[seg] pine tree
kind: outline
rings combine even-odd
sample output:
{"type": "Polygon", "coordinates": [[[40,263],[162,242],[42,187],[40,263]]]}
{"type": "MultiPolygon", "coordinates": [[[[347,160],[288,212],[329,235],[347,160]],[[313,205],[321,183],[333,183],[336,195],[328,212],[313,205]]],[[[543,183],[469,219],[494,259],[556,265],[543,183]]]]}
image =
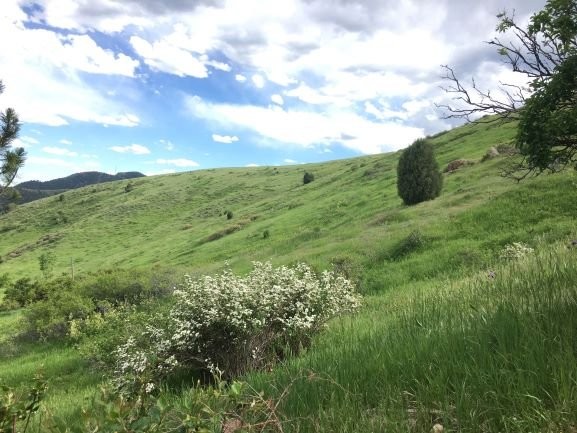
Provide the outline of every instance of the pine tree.
{"type": "Polygon", "coordinates": [[[414,143],[404,150],[399,160],[397,171],[397,178],[398,194],[403,200],[405,204],[410,205],[416,204],[427,200],[432,200],[440,195],[442,188],[442,176],[434,156],[434,150],[431,144],[424,139],[418,139],[414,143]]]}
{"type": "MultiPolygon", "coordinates": [[[[15,178],[19,169],[23,166],[25,159],[25,152],[23,148],[16,148],[12,149],[11,144],[17,137],[21,126],[19,119],[15,111],[11,108],[7,108],[5,112],[0,112],[0,195],[6,191],[15,178]]],[[[4,87],[0,79],[0,94],[3,93],[4,87]]]]}

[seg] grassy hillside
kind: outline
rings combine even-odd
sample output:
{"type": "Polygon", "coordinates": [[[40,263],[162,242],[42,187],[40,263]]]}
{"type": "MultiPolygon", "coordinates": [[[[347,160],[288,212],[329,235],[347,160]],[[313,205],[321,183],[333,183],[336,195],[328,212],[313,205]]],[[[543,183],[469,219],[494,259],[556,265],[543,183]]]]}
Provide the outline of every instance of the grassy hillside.
{"type": "MultiPolygon", "coordinates": [[[[476,162],[444,176],[444,191],[438,199],[411,207],[404,206],[396,194],[396,153],[312,165],[208,170],[133,180],[134,190],[125,192],[126,181],[92,186],[24,205],[0,218],[0,275],[40,277],[38,257],[49,250],[56,256],[56,273],[69,273],[72,259],[77,275],[105,268],[170,269],[177,274],[213,272],[229,263],[234,270],[245,272],[253,260],[271,260],[276,264],[306,261],[318,269],[336,268],[355,280],[365,297],[361,313],[335,321],[304,356],[285,363],[270,373],[249,375],[250,384],[276,397],[296,377],[300,377],[280,406],[289,422],[287,431],[345,432],[426,431],[438,421],[451,431],[569,431],[577,426],[577,345],[575,337],[577,310],[577,250],[566,247],[577,235],[575,212],[577,178],[575,171],[529,179],[519,184],[498,175],[506,160],[502,157],[480,162],[489,147],[509,143],[515,132],[514,125],[467,125],[432,138],[441,167],[458,158],[476,162]],[[513,242],[525,242],[536,250],[535,255],[516,262],[500,258],[504,246],[513,242]],[[313,183],[303,185],[302,178],[306,170],[316,175],[313,183]],[[489,270],[497,275],[496,279],[487,278],[489,270]]],[[[19,385],[42,365],[52,383],[47,405],[65,422],[76,423],[79,401],[92,394],[100,381],[72,346],[55,343],[15,343],[8,338],[18,327],[19,311],[0,313],[0,379],[11,385],[19,385]]],[[[166,398],[185,406],[186,397],[177,390],[166,390],[166,398]]]]}
{"type": "MultiPolygon", "coordinates": [[[[201,171],[133,180],[134,190],[125,193],[126,181],[103,184],[68,192],[63,198],[53,197],[25,205],[0,218],[0,232],[2,236],[0,271],[19,276],[38,274],[38,256],[49,249],[56,257],[56,274],[69,272],[72,259],[78,272],[111,267],[131,267],[168,266],[196,272],[210,271],[228,261],[235,269],[246,269],[251,261],[271,258],[278,263],[305,260],[323,269],[336,261],[363,268],[364,290],[378,291],[411,279],[411,273],[433,275],[450,272],[464,265],[481,266],[494,256],[494,250],[512,240],[530,240],[542,233],[554,239],[570,235],[573,206],[563,193],[572,194],[574,190],[569,176],[544,177],[517,185],[498,176],[501,159],[476,164],[446,176],[444,192],[440,199],[410,208],[404,207],[396,192],[396,162],[399,154],[386,154],[305,166],[244,168],[201,171]],[[414,230],[419,230],[428,244],[416,261],[429,269],[416,269],[412,259],[394,262],[384,275],[377,269],[391,260],[390,253],[401,240],[414,230]],[[543,203],[529,198],[553,189],[560,192],[543,203]],[[307,185],[302,184],[304,170],[313,172],[317,180],[307,185]],[[427,265],[426,255],[435,259],[435,268],[427,265]],[[234,214],[229,221],[224,213],[228,209],[234,214]]],[[[506,142],[513,136],[512,127],[464,126],[434,138],[441,167],[458,158],[479,160],[490,146],[506,142]]]]}

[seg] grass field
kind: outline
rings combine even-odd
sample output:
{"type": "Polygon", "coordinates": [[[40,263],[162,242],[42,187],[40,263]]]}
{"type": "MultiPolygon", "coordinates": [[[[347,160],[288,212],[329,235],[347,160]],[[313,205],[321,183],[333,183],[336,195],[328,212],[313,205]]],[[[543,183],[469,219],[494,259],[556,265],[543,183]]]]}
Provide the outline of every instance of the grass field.
{"type": "MultiPolygon", "coordinates": [[[[445,425],[446,431],[483,432],[574,431],[577,425],[577,248],[568,248],[570,240],[577,238],[577,177],[575,171],[516,182],[498,176],[507,161],[502,157],[480,162],[489,147],[511,142],[515,125],[466,125],[432,138],[441,168],[454,159],[469,159],[476,163],[444,176],[444,191],[439,199],[405,208],[396,193],[396,154],[378,155],[313,165],[210,170],[138,179],[132,192],[124,192],[125,182],[97,185],[30,203],[0,217],[0,274],[7,273],[14,279],[25,276],[40,277],[38,257],[49,250],[56,257],[55,274],[70,274],[72,261],[76,275],[105,268],[155,269],[199,275],[223,268],[227,261],[234,270],[245,272],[253,260],[272,260],[275,265],[305,261],[319,269],[339,269],[356,282],[365,304],[359,314],[334,321],[306,354],[277,367],[273,372],[248,375],[247,382],[276,396],[297,377],[281,407],[287,431],[334,432],[428,431],[436,422],[445,425]],[[522,241],[535,249],[535,253],[515,261],[499,258],[505,245],[522,241]],[[303,186],[304,170],[314,173],[316,181],[303,186]],[[232,211],[233,219],[227,219],[224,211],[232,211]]],[[[72,345],[61,343],[20,343],[9,338],[20,329],[21,310],[0,313],[0,380],[15,387],[29,380],[42,365],[51,385],[45,407],[74,431],[83,399],[93,394],[103,377],[89,368],[72,345]]],[[[179,392],[173,391],[166,396],[178,402],[179,392]]]]}

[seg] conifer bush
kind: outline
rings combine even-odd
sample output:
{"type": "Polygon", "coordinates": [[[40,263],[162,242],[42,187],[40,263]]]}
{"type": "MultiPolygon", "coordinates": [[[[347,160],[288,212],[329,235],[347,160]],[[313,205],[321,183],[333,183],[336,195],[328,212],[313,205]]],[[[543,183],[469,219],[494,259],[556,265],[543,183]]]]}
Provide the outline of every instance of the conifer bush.
{"type": "Polygon", "coordinates": [[[439,167],[435,159],[433,146],[426,139],[418,139],[401,153],[397,169],[397,181],[398,193],[406,205],[412,205],[438,197],[441,193],[443,180],[439,167]]]}

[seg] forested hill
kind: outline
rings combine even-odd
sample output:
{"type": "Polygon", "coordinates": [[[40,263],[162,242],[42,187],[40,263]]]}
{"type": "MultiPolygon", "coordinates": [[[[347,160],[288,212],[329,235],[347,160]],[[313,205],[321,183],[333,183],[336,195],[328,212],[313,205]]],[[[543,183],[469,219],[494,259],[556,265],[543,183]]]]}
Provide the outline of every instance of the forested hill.
{"type": "Polygon", "coordinates": [[[48,181],[43,182],[39,181],[29,181],[21,183],[16,187],[19,189],[29,189],[45,191],[48,190],[74,189],[90,185],[112,181],[144,177],[144,174],[137,172],[121,172],[115,175],[94,171],[76,173],[69,176],[48,181]]]}
{"type": "Polygon", "coordinates": [[[68,190],[75,189],[95,184],[144,177],[145,175],[139,172],[122,172],[112,175],[106,173],[94,171],[76,173],[65,177],[43,182],[35,180],[20,183],[15,187],[21,196],[17,203],[25,203],[49,196],[59,194],[68,190]]]}

